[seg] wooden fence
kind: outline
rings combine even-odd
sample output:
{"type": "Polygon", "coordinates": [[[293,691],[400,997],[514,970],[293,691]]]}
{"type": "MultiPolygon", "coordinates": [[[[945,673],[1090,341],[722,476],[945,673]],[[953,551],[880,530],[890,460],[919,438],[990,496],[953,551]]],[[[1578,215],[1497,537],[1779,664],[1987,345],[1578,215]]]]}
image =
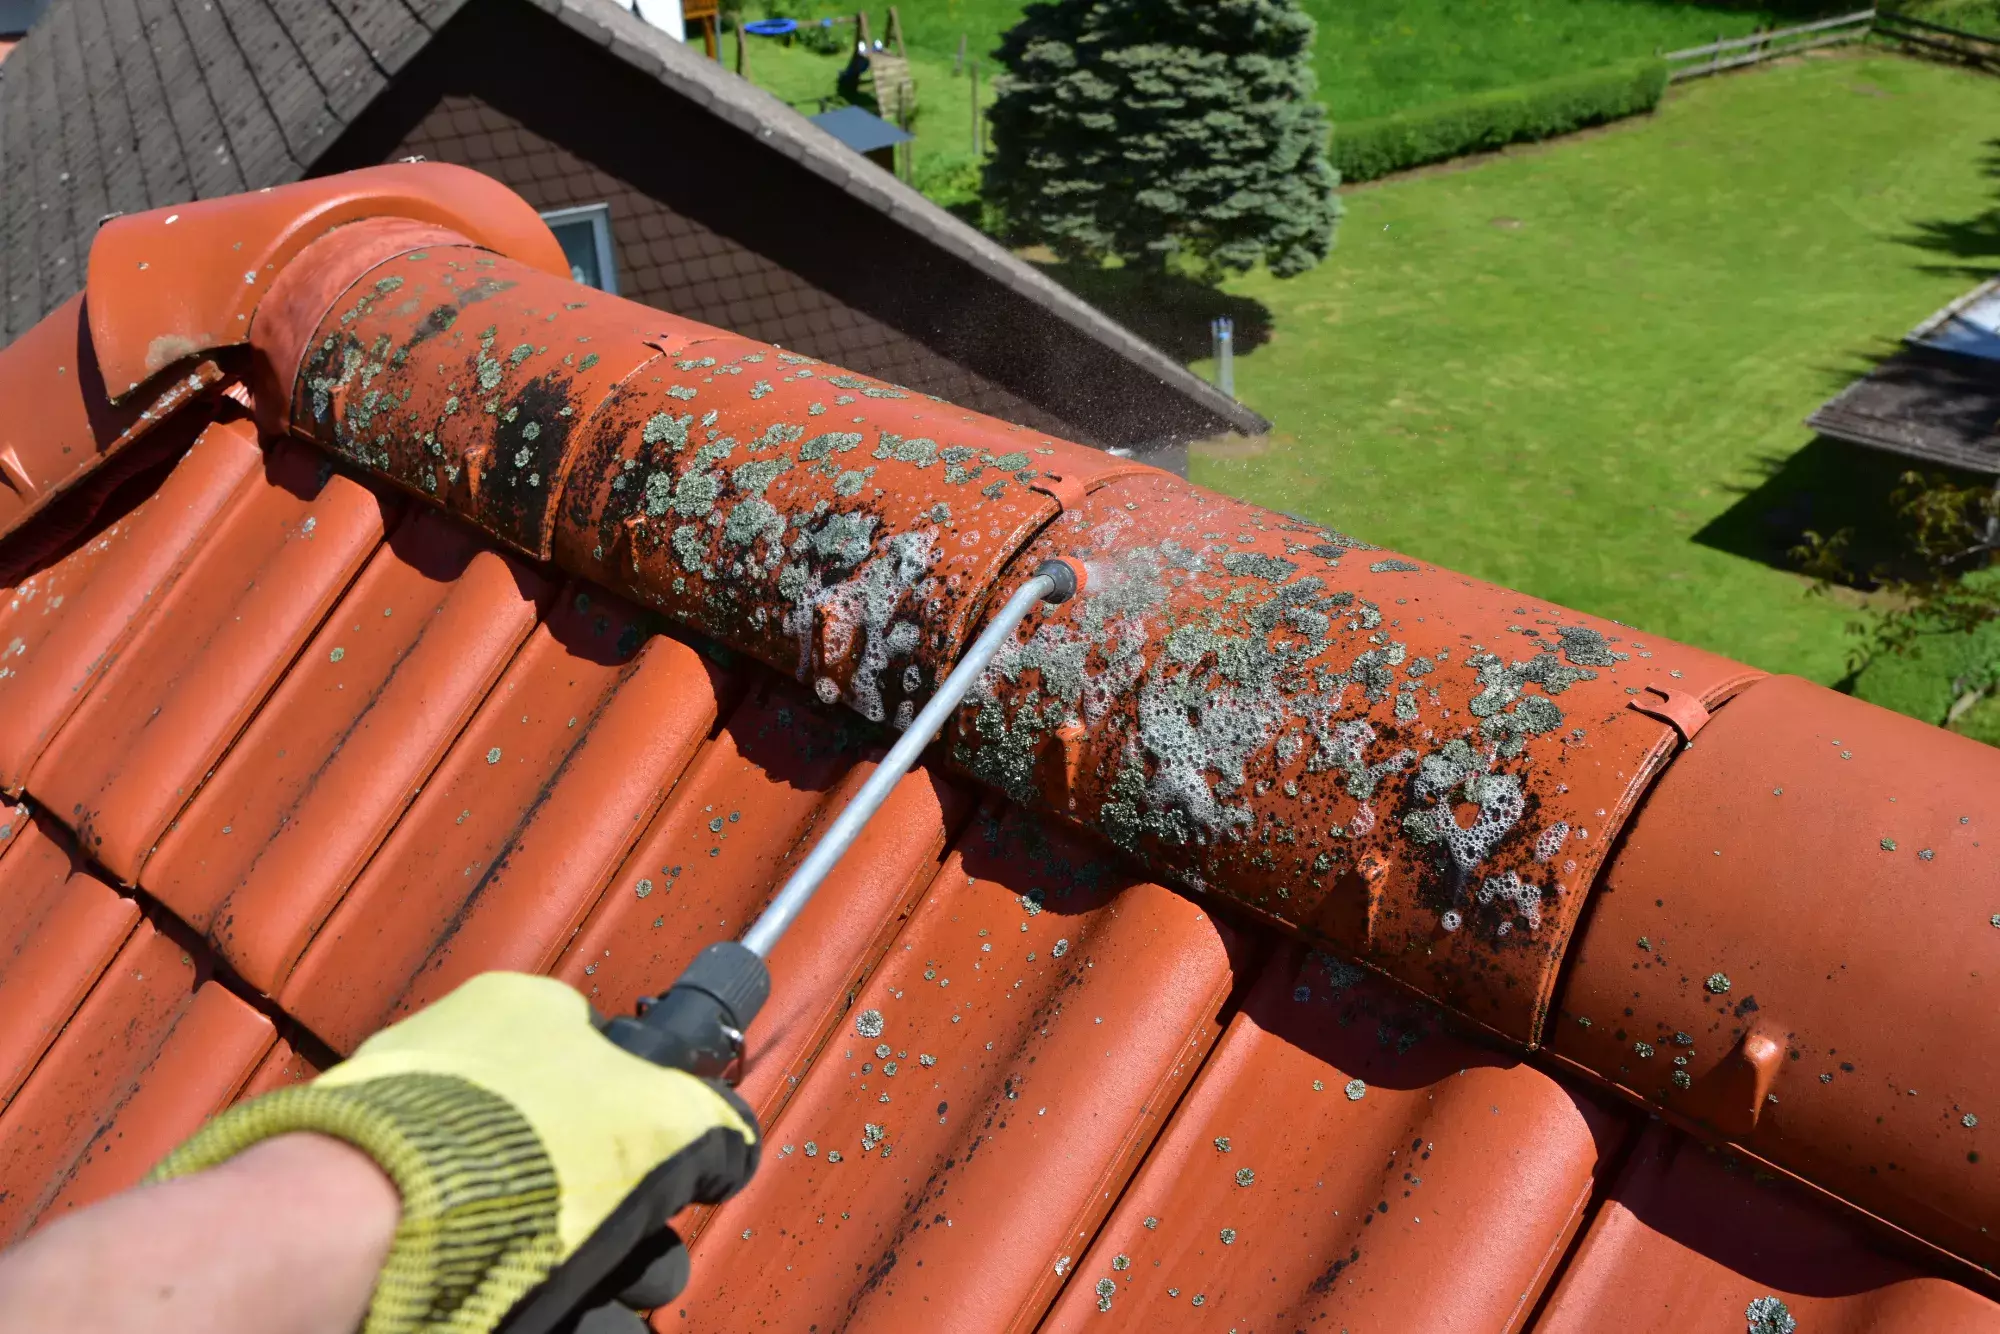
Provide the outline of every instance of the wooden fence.
{"type": "Polygon", "coordinates": [[[1662,54],[1671,67],[1670,80],[1698,77],[1806,51],[1818,47],[1857,40],[1867,36],[1879,19],[1876,10],[1868,9],[1841,16],[1662,54]]]}
{"type": "Polygon", "coordinates": [[[1991,73],[2000,73],[2000,39],[1973,33],[1889,12],[1877,15],[1874,30],[1879,36],[1916,49],[1919,53],[1959,61],[1991,73]]]}

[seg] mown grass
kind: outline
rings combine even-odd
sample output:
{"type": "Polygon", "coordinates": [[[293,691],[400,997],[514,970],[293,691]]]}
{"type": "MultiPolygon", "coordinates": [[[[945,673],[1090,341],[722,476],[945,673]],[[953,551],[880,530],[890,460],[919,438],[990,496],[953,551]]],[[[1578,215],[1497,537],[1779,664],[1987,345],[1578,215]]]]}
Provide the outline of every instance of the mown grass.
{"type": "Polygon", "coordinates": [[[1285,282],[1258,273],[1227,285],[1220,297],[1264,308],[1269,341],[1238,353],[1238,393],[1277,423],[1266,453],[1197,456],[1196,480],[1516,588],[1777,669],[1833,683],[1845,674],[1852,600],[1809,599],[1783,554],[1805,526],[1881,525],[1880,501],[1901,465],[1884,457],[1814,439],[1800,419],[2000,256],[1985,159],[2000,116],[2000,80],[1958,69],[1874,54],[1813,60],[1700,82],[1675,92],[1657,115],[1483,162],[1349,191],[1338,249],[1316,272],[1285,282]]]}
{"type": "MultiPolygon", "coordinates": [[[[1303,0],[1319,27],[1314,59],[1323,98],[1337,121],[1378,115],[1477,92],[1711,41],[1837,11],[1842,0],[1776,0],[1776,4],[1690,3],[1686,0],[1303,0]]],[[[937,81],[924,73],[951,72],[963,36],[968,54],[993,72],[991,53],[1022,14],[1024,0],[912,0],[898,6],[908,48],[929,70],[919,72],[920,92],[927,98],[937,81]]],[[[813,19],[855,12],[831,0],[748,0],[747,9],[813,19]]],[[[882,35],[888,10],[880,5],[867,8],[873,35],[882,35]]],[[[830,73],[803,97],[832,91],[830,73]]]]}

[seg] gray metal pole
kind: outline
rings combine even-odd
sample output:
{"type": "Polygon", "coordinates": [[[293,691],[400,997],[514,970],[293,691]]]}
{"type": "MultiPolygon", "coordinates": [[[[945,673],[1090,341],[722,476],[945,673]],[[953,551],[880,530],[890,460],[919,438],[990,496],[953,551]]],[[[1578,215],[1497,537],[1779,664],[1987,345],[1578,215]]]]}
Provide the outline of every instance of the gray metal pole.
{"type": "Polygon", "coordinates": [[[1228,317],[1218,317],[1211,322],[1218,389],[1231,398],[1235,398],[1233,358],[1233,320],[1228,317]]]}
{"type": "Polygon", "coordinates": [[[900,780],[912,769],[923,751],[982,674],[1003,643],[1039,602],[1065,600],[1074,590],[1075,578],[1059,565],[1060,573],[1036,573],[1010,597],[863,785],[740,941],[743,947],[765,959],[900,780]]]}

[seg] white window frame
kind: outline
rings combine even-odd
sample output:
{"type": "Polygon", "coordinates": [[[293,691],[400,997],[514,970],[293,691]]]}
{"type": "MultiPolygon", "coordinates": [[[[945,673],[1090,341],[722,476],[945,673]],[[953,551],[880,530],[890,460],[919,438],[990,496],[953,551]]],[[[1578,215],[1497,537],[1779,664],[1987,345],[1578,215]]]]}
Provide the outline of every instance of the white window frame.
{"type": "Polygon", "coordinates": [[[603,291],[610,295],[618,295],[615,253],[612,241],[608,203],[586,205],[551,210],[540,213],[541,219],[552,228],[560,225],[588,221],[592,226],[592,234],[603,291]]]}

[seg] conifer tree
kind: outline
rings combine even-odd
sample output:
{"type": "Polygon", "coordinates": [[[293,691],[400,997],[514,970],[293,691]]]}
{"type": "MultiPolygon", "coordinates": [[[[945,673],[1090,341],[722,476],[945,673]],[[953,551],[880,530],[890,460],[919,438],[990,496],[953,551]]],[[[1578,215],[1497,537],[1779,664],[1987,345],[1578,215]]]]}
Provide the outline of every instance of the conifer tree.
{"type": "Polygon", "coordinates": [[[1311,269],[1331,248],[1338,213],[1337,176],[1326,160],[1328,125],[1309,60],[1315,25],[1293,0],[1046,0],[1030,5],[997,54],[1004,68],[991,118],[994,153],[985,170],[986,193],[1020,241],[1046,244],[1067,260],[1100,261],[1112,257],[1154,271],[1180,256],[1205,278],[1246,270],[1261,260],[1279,277],[1311,269]]]}

